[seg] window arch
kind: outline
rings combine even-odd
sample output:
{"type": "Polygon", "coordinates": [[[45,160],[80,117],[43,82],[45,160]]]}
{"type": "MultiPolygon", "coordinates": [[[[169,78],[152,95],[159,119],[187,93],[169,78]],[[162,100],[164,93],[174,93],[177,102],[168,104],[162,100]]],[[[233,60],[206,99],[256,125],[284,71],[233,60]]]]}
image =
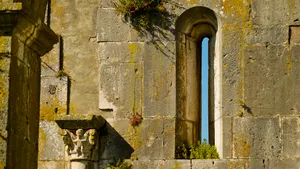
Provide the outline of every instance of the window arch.
{"type": "Polygon", "coordinates": [[[209,55],[208,60],[209,64],[208,87],[208,103],[209,143],[216,145],[221,158],[222,156],[222,129],[221,106],[221,55],[220,44],[221,32],[218,26],[218,21],[214,12],[208,8],[197,6],[189,9],[180,15],[176,22],[176,106],[177,110],[176,123],[176,143],[177,145],[183,142],[190,143],[188,144],[195,143],[201,139],[201,105],[201,92],[201,64],[202,60],[201,51],[201,43],[204,38],[209,38],[209,55]]]}

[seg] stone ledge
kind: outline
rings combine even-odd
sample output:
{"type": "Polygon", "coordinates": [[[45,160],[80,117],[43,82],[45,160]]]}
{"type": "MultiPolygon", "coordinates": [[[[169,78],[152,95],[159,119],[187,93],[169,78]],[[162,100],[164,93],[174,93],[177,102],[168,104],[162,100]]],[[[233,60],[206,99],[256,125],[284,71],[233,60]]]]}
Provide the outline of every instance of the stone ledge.
{"type": "Polygon", "coordinates": [[[13,31],[13,35],[15,36],[26,45],[27,45],[37,53],[41,56],[48,52],[52,49],[54,44],[58,43],[58,36],[47,26],[43,23],[36,22],[29,18],[25,13],[21,12],[19,12],[18,21],[16,22],[18,22],[13,31]]]}
{"type": "Polygon", "coordinates": [[[95,115],[79,116],[75,116],[65,115],[67,116],[62,116],[55,119],[56,122],[61,129],[68,129],[72,130],[79,129],[95,129],[97,130],[104,126],[105,122],[105,120],[102,116],[98,115],[97,116],[95,115]]]}

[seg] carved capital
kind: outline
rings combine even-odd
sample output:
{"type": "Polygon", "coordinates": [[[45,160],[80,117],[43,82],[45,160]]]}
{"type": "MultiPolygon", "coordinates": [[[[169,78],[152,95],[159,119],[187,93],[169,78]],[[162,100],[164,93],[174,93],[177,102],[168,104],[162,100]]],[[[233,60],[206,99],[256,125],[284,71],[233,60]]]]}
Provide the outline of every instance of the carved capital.
{"type": "Polygon", "coordinates": [[[87,160],[97,160],[97,150],[99,149],[98,138],[98,134],[96,130],[94,129],[83,130],[83,129],[72,130],[64,129],[62,138],[64,142],[65,146],[66,155],[68,156],[70,160],[86,159],[87,160]]]}
{"type": "Polygon", "coordinates": [[[99,129],[104,126],[105,120],[101,116],[97,116],[93,115],[94,116],[85,116],[79,117],[69,116],[57,118],[56,121],[62,130],[63,131],[62,136],[65,146],[65,152],[70,161],[82,160],[93,161],[97,161],[100,147],[99,142],[99,129]]]}

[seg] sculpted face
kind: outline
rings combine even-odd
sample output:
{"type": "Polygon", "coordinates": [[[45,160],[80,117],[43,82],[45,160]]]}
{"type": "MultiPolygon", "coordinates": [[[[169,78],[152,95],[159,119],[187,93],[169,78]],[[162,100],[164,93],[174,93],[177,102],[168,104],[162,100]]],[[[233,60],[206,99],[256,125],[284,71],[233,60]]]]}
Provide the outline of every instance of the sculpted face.
{"type": "Polygon", "coordinates": [[[83,134],[83,130],[82,129],[78,129],[76,132],[77,137],[78,136],[82,136],[83,134]]]}

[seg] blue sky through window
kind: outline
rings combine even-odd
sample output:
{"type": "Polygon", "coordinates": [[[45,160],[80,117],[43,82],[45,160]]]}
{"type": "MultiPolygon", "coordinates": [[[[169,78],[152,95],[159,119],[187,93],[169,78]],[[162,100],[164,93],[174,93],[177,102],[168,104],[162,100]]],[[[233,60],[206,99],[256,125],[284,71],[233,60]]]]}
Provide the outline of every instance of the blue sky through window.
{"type": "Polygon", "coordinates": [[[202,55],[201,67],[202,71],[201,69],[202,77],[201,81],[202,106],[201,115],[202,113],[202,118],[201,124],[202,122],[201,129],[201,141],[205,140],[204,139],[208,142],[208,132],[209,128],[208,123],[208,72],[209,68],[208,63],[208,43],[209,39],[208,38],[204,38],[202,42],[202,52],[201,57],[202,55]]]}

